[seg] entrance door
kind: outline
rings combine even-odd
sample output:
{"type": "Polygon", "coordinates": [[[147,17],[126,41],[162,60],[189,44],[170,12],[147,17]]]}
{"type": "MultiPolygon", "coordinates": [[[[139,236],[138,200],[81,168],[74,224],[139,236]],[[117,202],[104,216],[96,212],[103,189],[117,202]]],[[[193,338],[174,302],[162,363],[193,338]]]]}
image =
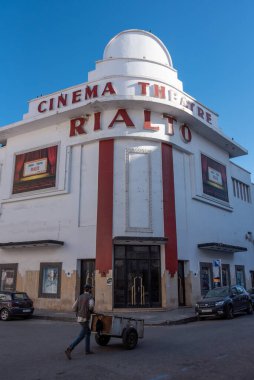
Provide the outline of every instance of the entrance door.
{"type": "Polygon", "coordinates": [[[159,307],[161,304],[160,258],[160,246],[127,246],[115,246],[114,263],[114,307],[119,307],[128,308],[133,307],[137,308],[148,307],[159,307]]]}
{"type": "Polygon", "coordinates": [[[127,263],[127,282],[128,280],[127,287],[128,291],[127,296],[127,302],[128,306],[142,307],[149,304],[149,295],[148,291],[149,287],[149,260],[127,260],[126,265],[127,263]]]}
{"type": "Polygon", "coordinates": [[[201,291],[201,295],[204,296],[207,292],[209,290],[212,288],[212,264],[210,263],[200,263],[200,275],[201,291]]]}
{"type": "Polygon", "coordinates": [[[178,261],[178,300],[179,306],[185,306],[185,283],[184,266],[184,261],[178,261]]]}
{"type": "Polygon", "coordinates": [[[85,260],[81,260],[81,271],[80,290],[80,294],[83,293],[85,284],[89,284],[93,286],[93,292],[94,294],[95,278],[95,260],[91,259],[87,259],[85,260]]]}

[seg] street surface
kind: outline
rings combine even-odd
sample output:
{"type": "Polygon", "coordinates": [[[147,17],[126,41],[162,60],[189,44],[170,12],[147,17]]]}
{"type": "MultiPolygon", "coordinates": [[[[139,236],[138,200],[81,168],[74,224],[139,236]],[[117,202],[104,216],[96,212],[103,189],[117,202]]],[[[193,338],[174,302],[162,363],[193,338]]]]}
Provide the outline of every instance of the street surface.
{"type": "Polygon", "coordinates": [[[76,323],[39,320],[34,319],[0,322],[0,378],[4,380],[73,380],[85,379],[94,380],[179,380],[254,380],[253,344],[254,326],[254,315],[242,315],[230,320],[209,320],[174,326],[150,327],[145,327],[145,339],[140,340],[136,349],[128,351],[124,349],[120,339],[112,339],[107,347],[100,347],[95,342],[92,334],[91,338],[92,348],[96,355],[85,356],[83,341],[73,352],[73,358],[70,362],[64,355],[64,350],[79,332],[79,327],[76,323]]]}

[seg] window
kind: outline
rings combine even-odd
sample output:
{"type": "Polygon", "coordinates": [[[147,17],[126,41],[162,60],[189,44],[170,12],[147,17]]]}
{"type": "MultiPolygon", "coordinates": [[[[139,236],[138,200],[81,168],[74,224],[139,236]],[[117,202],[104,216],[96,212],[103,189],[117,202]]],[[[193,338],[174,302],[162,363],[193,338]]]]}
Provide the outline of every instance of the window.
{"type": "Polygon", "coordinates": [[[44,298],[60,298],[61,282],[61,277],[62,263],[41,263],[40,266],[39,292],[39,297],[44,298]]]}
{"type": "Polygon", "coordinates": [[[210,263],[200,263],[200,277],[201,291],[201,295],[204,296],[212,287],[212,264],[210,263]]]}
{"type": "Polygon", "coordinates": [[[237,294],[241,294],[240,295],[244,293],[244,288],[243,287],[238,285],[237,287],[236,285],[236,287],[237,294]]]}
{"type": "Polygon", "coordinates": [[[234,196],[244,201],[245,202],[251,203],[250,188],[249,186],[242,182],[234,178],[232,178],[233,190],[234,196]]]}
{"type": "Polygon", "coordinates": [[[5,291],[14,291],[16,290],[16,286],[17,270],[18,264],[0,264],[0,290],[5,291]]]}
{"type": "Polygon", "coordinates": [[[231,284],[230,275],[230,268],[229,264],[222,264],[222,286],[229,286],[231,284]]]}
{"type": "Polygon", "coordinates": [[[240,265],[236,265],[235,267],[236,273],[236,284],[244,287],[245,289],[245,275],[244,266],[240,265]]]}

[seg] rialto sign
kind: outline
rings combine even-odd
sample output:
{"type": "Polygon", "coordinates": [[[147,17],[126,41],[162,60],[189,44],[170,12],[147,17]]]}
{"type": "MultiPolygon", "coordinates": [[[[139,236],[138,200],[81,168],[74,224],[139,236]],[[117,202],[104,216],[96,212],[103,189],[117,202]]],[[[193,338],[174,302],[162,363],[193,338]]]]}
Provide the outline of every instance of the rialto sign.
{"type": "MultiPolygon", "coordinates": [[[[72,137],[80,135],[85,135],[89,132],[86,127],[91,118],[92,119],[93,127],[92,126],[93,131],[98,131],[102,130],[101,121],[101,112],[97,112],[92,115],[81,116],[70,120],[70,131],[69,136],[72,137]]],[[[135,125],[131,118],[129,111],[123,108],[115,111],[115,113],[112,119],[106,128],[111,129],[116,125],[122,124],[127,128],[135,128],[135,125]]],[[[152,124],[151,117],[151,110],[143,110],[143,129],[151,131],[160,131],[160,125],[152,124]]],[[[176,119],[170,115],[165,113],[160,116],[164,119],[165,127],[165,134],[173,137],[174,133],[176,119]]],[[[180,125],[180,135],[185,143],[189,143],[192,138],[191,129],[185,124],[180,125]]]]}
{"type": "Polygon", "coordinates": [[[128,100],[128,96],[137,96],[153,98],[168,102],[169,105],[177,107],[187,111],[199,120],[211,126],[216,127],[217,120],[217,115],[202,106],[192,98],[173,87],[161,85],[156,83],[144,82],[139,81],[125,87],[124,94],[122,89],[121,94],[117,89],[117,84],[110,82],[102,84],[86,84],[75,89],[69,89],[64,92],[54,94],[35,100],[31,103],[33,109],[33,113],[45,114],[51,111],[61,111],[63,108],[79,106],[85,105],[92,102],[93,100],[104,99],[111,96],[124,95],[128,100]]]}

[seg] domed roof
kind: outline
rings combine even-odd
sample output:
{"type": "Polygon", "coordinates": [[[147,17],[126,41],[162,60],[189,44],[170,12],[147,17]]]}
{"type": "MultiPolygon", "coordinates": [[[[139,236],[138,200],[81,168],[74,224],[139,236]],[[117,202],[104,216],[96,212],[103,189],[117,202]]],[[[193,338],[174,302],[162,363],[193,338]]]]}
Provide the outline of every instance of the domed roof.
{"type": "Polygon", "coordinates": [[[104,59],[116,58],[143,59],[151,61],[172,67],[172,61],[169,53],[167,49],[163,43],[156,36],[151,33],[141,30],[132,29],[124,31],[118,34],[113,38],[110,41],[105,48],[103,58],[104,59]]]}

